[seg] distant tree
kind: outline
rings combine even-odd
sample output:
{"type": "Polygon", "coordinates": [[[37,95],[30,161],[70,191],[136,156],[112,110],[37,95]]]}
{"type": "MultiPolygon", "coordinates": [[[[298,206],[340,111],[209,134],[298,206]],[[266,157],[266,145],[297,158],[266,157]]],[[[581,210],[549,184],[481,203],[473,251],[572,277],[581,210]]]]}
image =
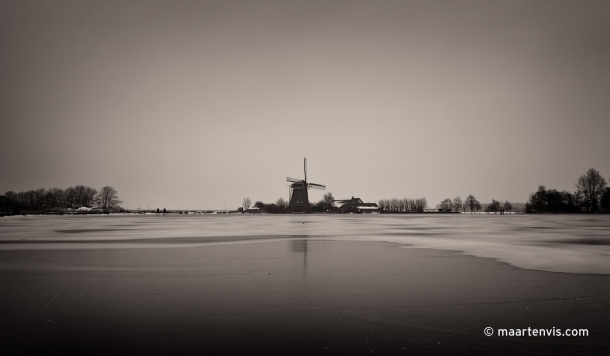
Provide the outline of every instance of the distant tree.
{"type": "Polygon", "coordinates": [[[460,196],[458,196],[453,199],[453,207],[454,211],[458,212],[462,209],[463,203],[463,202],[460,196]]]}
{"type": "Polygon", "coordinates": [[[332,209],[332,205],[334,201],[335,200],[333,194],[330,192],[326,192],[328,193],[325,193],[322,200],[326,204],[325,207],[326,210],[330,210],[332,209]]]}
{"type": "Polygon", "coordinates": [[[402,212],[404,208],[403,199],[399,198],[396,198],[395,201],[395,210],[398,212],[402,212]]]}
{"type": "Polygon", "coordinates": [[[257,209],[264,210],[266,208],[265,204],[261,201],[257,201],[256,203],[255,201],[254,207],[259,208],[257,209]]]}
{"type": "Polygon", "coordinates": [[[75,208],[76,206],[76,195],[73,187],[68,187],[64,192],[64,197],[65,203],[67,208],[75,208]]]}
{"type": "Polygon", "coordinates": [[[284,212],[285,211],[281,211],[280,207],[276,204],[274,203],[270,203],[272,204],[264,204],[264,210],[269,213],[275,214],[284,212]]]}
{"type": "Polygon", "coordinates": [[[444,211],[451,211],[452,207],[452,200],[448,198],[444,200],[442,200],[440,205],[440,209],[444,211]]]}
{"type": "Polygon", "coordinates": [[[313,212],[326,212],[326,209],[327,205],[323,198],[316,203],[314,203],[310,202],[310,211],[313,212]]]}
{"type": "Polygon", "coordinates": [[[580,207],[585,204],[585,198],[583,194],[581,192],[577,191],[574,194],[574,201],[578,211],[580,212],[580,207]]]}
{"type": "Polygon", "coordinates": [[[579,207],[576,203],[576,200],[575,195],[565,190],[564,190],[560,193],[562,201],[565,207],[565,212],[568,213],[574,213],[579,211],[579,207]]]}
{"type": "Polygon", "coordinates": [[[4,195],[5,199],[4,201],[6,214],[14,214],[18,213],[19,208],[18,195],[12,191],[7,191],[4,195]]]}
{"type": "Polygon", "coordinates": [[[528,211],[530,212],[543,213],[547,212],[547,191],[545,185],[540,185],[537,192],[531,194],[528,203],[528,211]]]}
{"type": "Polygon", "coordinates": [[[492,203],[488,205],[485,209],[488,212],[498,212],[500,209],[500,202],[493,199],[492,198],[492,203]]]}
{"type": "Polygon", "coordinates": [[[503,209],[507,212],[509,212],[513,210],[513,207],[511,203],[507,200],[506,200],[503,205],[503,209]]]}
{"type": "Polygon", "coordinates": [[[249,209],[251,205],[251,201],[249,197],[245,198],[244,199],[242,205],[244,212],[245,212],[249,209]]]}
{"type": "Polygon", "coordinates": [[[45,207],[44,201],[45,202],[46,191],[43,187],[34,191],[34,207],[38,209],[45,207]]]}
{"type": "Polygon", "coordinates": [[[83,206],[89,207],[92,207],[95,203],[96,202],[97,190],[93,188],[89,187],[85,187],[85,189],[83,193],[83,202],[82,200],[83,206]]]}
{"type": "Polygon", "coordinates": [[[606,213],[610,213],[610,188],[606,187],[601,197],[600,202],[600,206],[602,210],[606,213]]]}
{"type": "Polygon", "coordinates": [[[606,181],[596,169],[590,168],[585,174],[578,178],[576,185],[577,190],[584,196],[586,204],[588,205],[591,212],[597,212],[599,205],[599,199],[603,193],[604,189],[607,185],[606,181]]]}
{"type": "Polygon", "coordinates": [[[54,206],[53,201],[53,195],[50,189],[46,189],[42,197],[42,205],[45,207],[52,207],[54,206]]]}
{"type": "Polygon", "coordinates": [[[395,212],[399,211],[398,210],[398,199],[396,198],[392,198],[391,201],[391,210],[395,212]]]}
{"type": "Polygon", "coordinates": [[[277,207],[277,213],[282,213],[286,212],[287,207],[287,203],[281,196],[275,203],[275,204],[277,207]]]}
{"type": "Polygon", "coordinates": [[[469,207],[471,213],[475,211],[477,201],[475,197],[472,195],[468,195],[468,196],[465,201],[465,205],[469,207]]]}
{"type": "Polygon", "coordinates": [[[480,212],[478,211],[482,210],[482,206],[480,202],[477,200],[475,200],[475,202],[474,207],[476,212],[480,212]]]}
{"type": "MultiPolygon", "coordinates": [[[[120,208],[119,204],[123,203],[118,198],[118,192],[113,188],[109,186],[104,186],[100,191],[98,197],[99,206],[105,210],[116,210],[120,208]]],[[[80,199],[85,199],[84,195],[80,199]]]]}
{"type": "Polygon", "coordinates": [[[405,198],[380,199],[378,202],[378,206],[380,207],[383,212],[424,212],[427,207],[428,207],[426,198],[424,197],[419,199],[405,198]]]}
{"type": "Polygon", "coordinates": [[[415,202],[415,206],[414,211],[419,212],[424,212],[428,207],[427,201],[425,197],[421,197],[423,198],[416,199],[415,202]]]}
{"type": "Polygon", "coordinates": [[[19,206],[25,206],[27,205],[26,196],[26,192],[25,192],[21,191],[23,192],[17,192],[15,195],[15,203],[19,206]]]}
{"type": "Polygon", "coordinates": [[[17,197],[17,194],[12,191],[7,191],[4,195],[5,197],[9,199],[9,201],[16,201],[17,197]]]}
{"type": "Polygon", "coordinates": [[[4,195],[3,195],[1,196],[0,197],[0,216],[9,215],[7,214],[12,214],[9,207],[10,205],[10,199],[8,198],[4,195]]]}
{"type": "Polygon", "coordinates": [[[496,200],[492,199],[492,203],[491,205],[494,212],[499,212],[501,209],[501,203],[498,201],[494,201],[496,200]]]}
{"type": "Polygon", "coordinates": [[[404,198],[405,205],[405,209],[407,212],[411,212],[415,211],[415,199],[409,198],[404,198]]]}
{"type": "Polygon", "coordinates": [[[29,209],[34,208],[36,203],[35,198],[35,193],[34,189],[29,191],[23,192],[19,192],[18,195],[18,199],[19,205],[20,205],[24,208],[29,209]]]}
{"type": "Polygon", "coordinates": [[[551,189],[546,191],[546,206],[547,212],[552,213],[563,213],[567,212],[567,205],[564,199],[564,195],[560,192],[555,189],[551,189]]]}
{"type": "Polygon", "coordinates": [[[87,197],[86,199],[87,192],[86,187],[82,185],[78,185],[74,187],[75,198],[75,203],[77,207],[82,207],[86,206],[87,202],[87,197]]]}

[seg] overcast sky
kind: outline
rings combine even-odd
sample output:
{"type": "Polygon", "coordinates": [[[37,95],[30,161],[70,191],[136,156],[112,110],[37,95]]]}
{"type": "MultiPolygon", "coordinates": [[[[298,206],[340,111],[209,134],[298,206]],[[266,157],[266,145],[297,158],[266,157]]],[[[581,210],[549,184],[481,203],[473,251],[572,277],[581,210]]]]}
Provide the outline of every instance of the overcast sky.
{"type": "MultiPolygon", "coordinates": [[[[394,197],[426,197],[431,207],[448,197],[474,195],[483,203],[492,199],[525,202],[538,185],[573,191],[575,180],[591,166],[610,177],[610,1],[138,1],[1,1],[0,8],[0,193],[82,184],[96,188],[113,185],[127,208],[223,209],[239,207],[244,197],[270,202],[287,195],[285,176],[303,177],[303,156],[308,158],[308,181],[326,185],[336,198],[362,197],[365,202],[394,197]]],[[[310,200],[318,201],[324,192],[310,191],[310,200]]]]}

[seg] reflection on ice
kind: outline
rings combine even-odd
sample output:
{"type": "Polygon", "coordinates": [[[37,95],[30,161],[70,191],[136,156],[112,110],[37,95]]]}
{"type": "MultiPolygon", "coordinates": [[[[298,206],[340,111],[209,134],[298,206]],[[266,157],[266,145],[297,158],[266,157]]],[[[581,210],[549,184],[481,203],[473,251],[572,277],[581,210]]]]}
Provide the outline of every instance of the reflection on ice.
{"type": "Polygon", "coordinates": [[[610,215],[417,215],[347,215],[274,215],[152,216],[45,216],[5,217],[0,220],[0,249],[21,249],[124,248],[143,247],[172,248],[236,243],[253,243],[290,239],[292,252],[303,254],[304,272],[307,266],[307,240],[317,239],[379,241],[396,242],[404,247],[452,250],[476,256],[499,259],[518,267],[560,272],[610,274],[610,215]]]}
{"type": "Polygon", "coordinates": [[[299,239],[295,240],[291,240],[291,251],[303,255],[303,270],[304,274],[306,273],[307,269],[307,252],[308,248],[306,239],[299,239]]]}

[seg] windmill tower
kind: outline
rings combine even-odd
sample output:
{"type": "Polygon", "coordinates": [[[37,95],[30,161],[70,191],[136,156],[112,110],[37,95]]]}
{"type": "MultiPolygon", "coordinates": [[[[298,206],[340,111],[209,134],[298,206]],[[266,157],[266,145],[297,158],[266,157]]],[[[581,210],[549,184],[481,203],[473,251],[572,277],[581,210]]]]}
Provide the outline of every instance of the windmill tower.
{"type": "Polygon", "coordinates": [[[310,188],[315,189],[325,190],[325,186],[320,184],[312,183],[307,183],[307,160],[308,159],[304,158],[304,180],[300,180],[288,177],[286,178],[288,182],[291,182],[290,189],[290,195],[288,208],[290,212],[305,212],[309,211],[308,191],[310,188]]]}

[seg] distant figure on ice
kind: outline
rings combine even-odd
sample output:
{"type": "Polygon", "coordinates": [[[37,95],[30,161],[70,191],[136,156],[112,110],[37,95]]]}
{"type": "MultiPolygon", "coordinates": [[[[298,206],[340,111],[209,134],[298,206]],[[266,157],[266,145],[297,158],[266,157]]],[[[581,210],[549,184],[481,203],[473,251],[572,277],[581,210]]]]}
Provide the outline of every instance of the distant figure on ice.
{"type": "Polygon", "coordinates": [[[157,208],[156,213],[157,217],[158,216],[160,212],[159,208],[157,208]]]}
{"type": "Polygon", "coordinates": [[[166,209],[164,207],[163,212],[164,217],[166,213],[166,209]]]}

